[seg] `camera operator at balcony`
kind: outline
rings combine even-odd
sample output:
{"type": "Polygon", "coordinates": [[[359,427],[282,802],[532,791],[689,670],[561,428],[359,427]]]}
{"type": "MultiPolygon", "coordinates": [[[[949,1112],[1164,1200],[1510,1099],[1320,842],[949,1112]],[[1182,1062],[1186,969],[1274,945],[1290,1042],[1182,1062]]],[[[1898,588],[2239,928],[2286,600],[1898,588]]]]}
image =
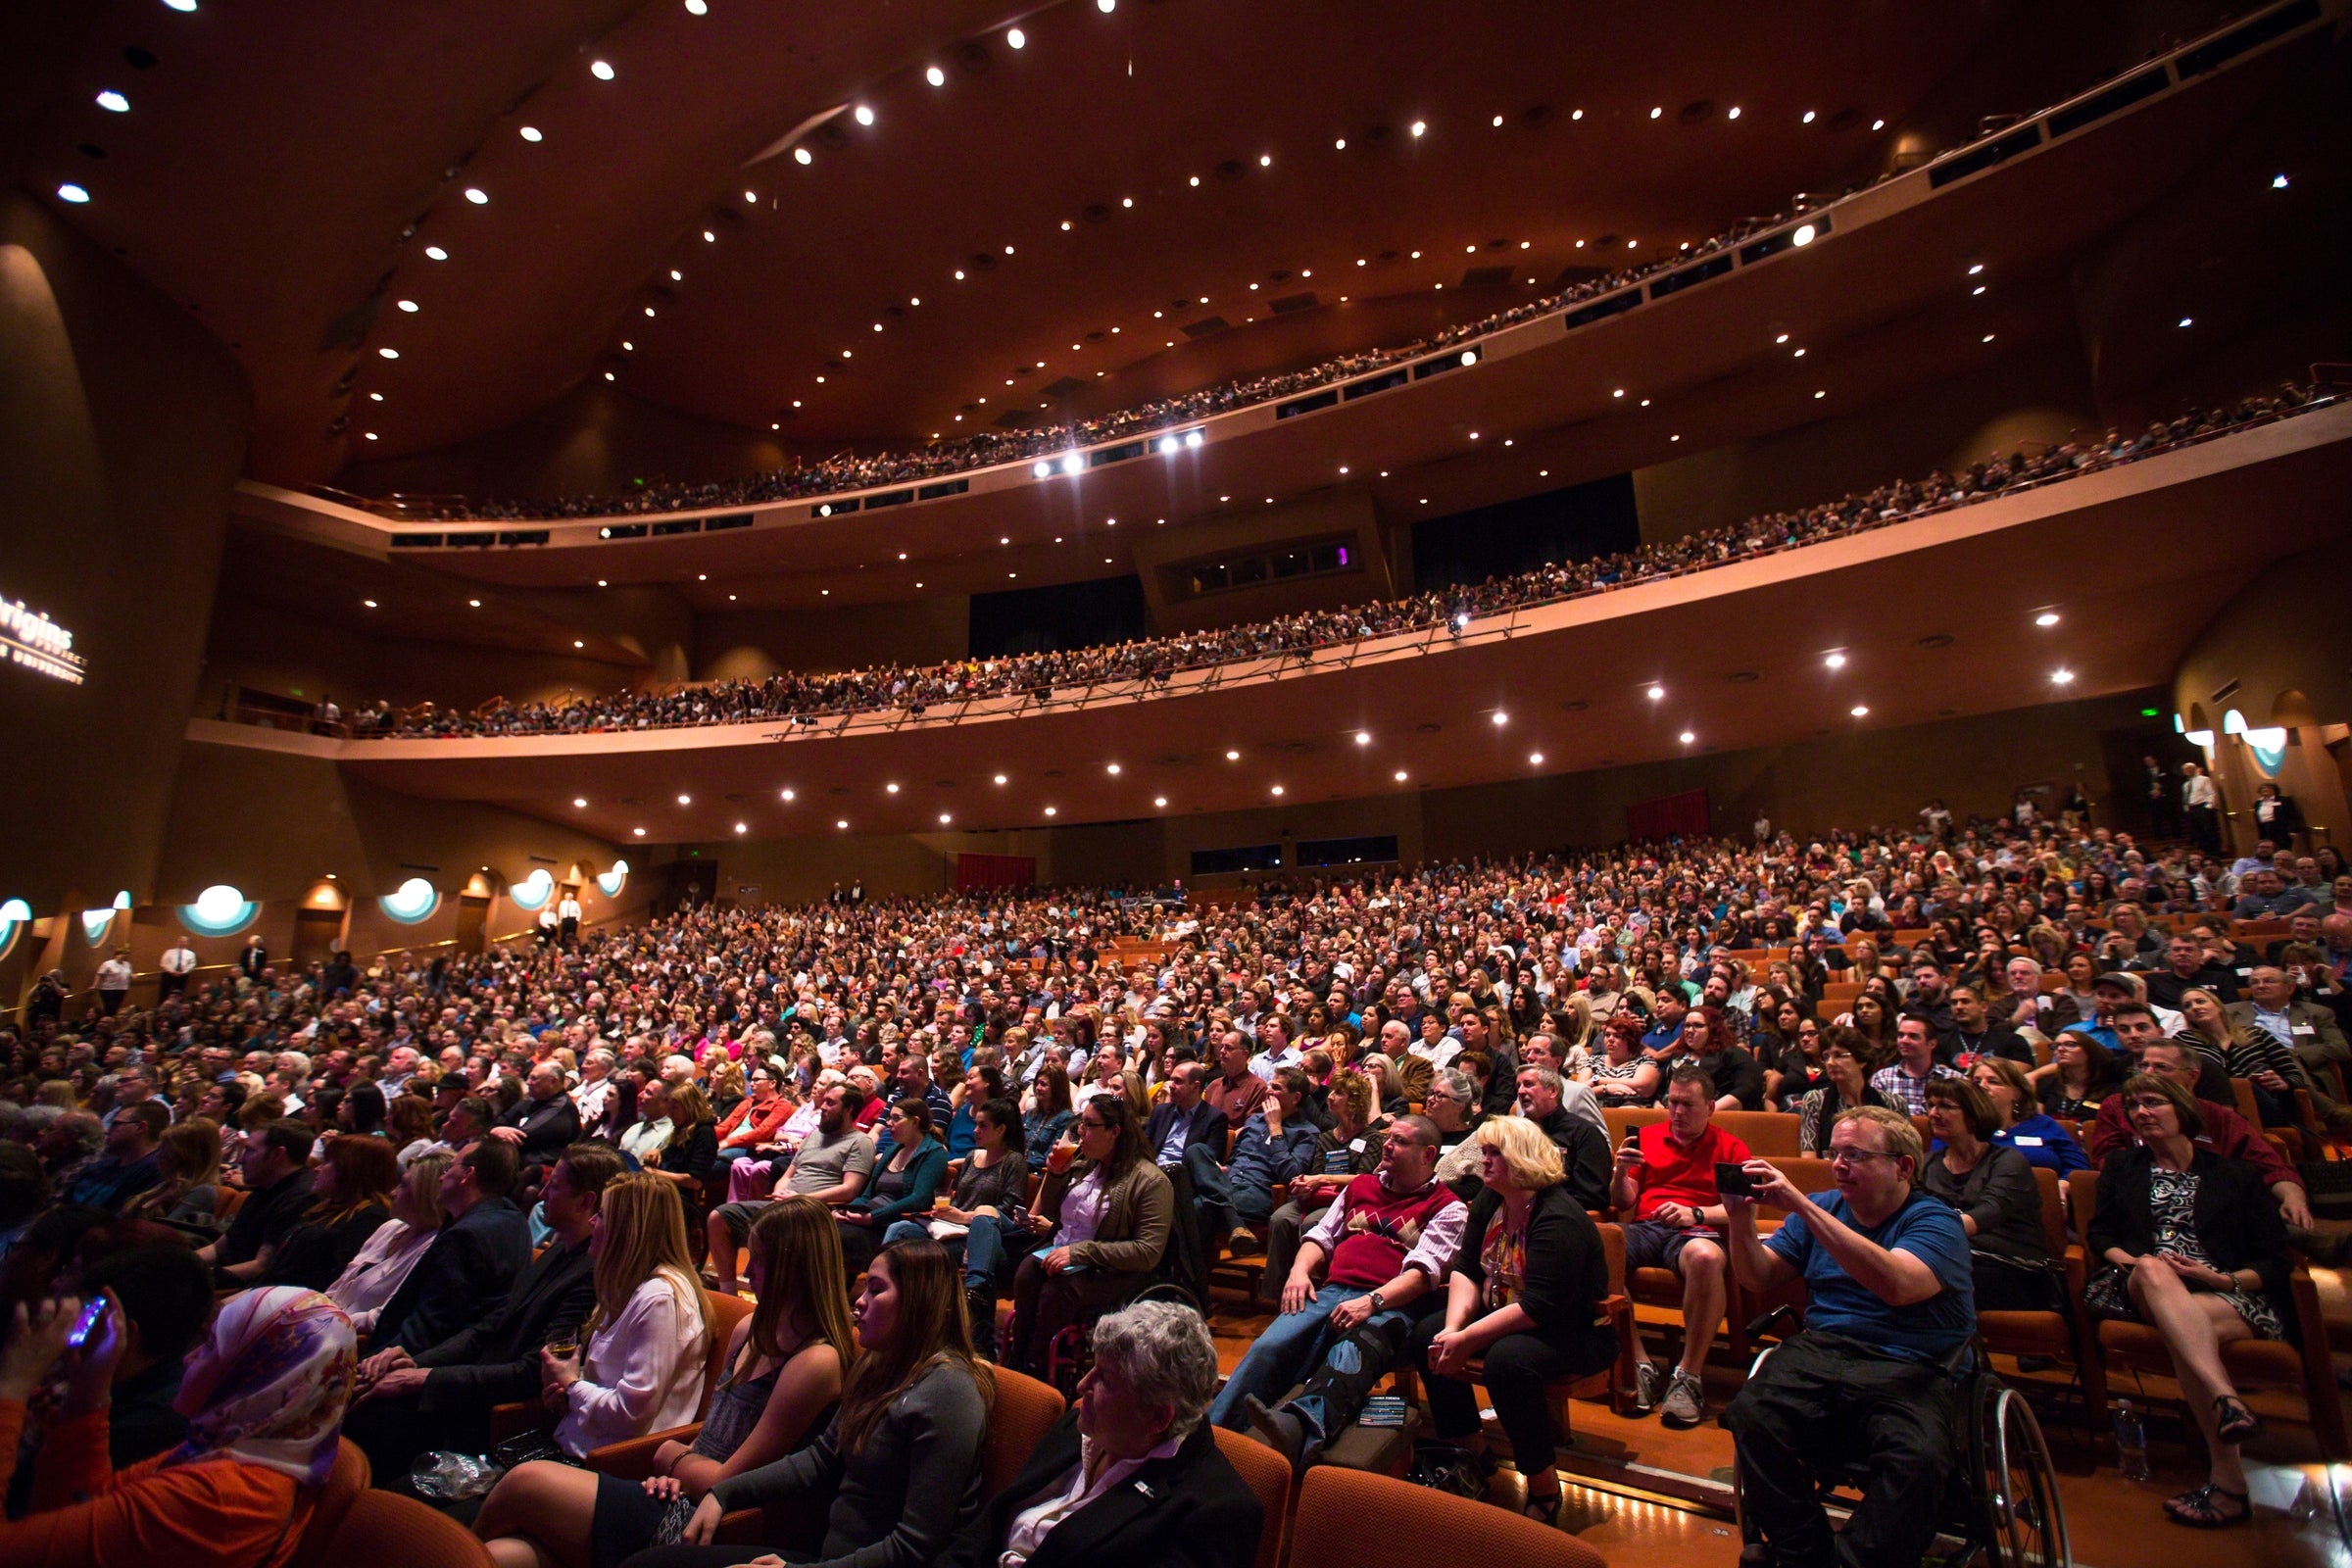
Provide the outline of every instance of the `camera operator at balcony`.
{"type": "Polygon", "coordinates": [[[1975,1333],[1969,1241],[1956,1213],[1916,1185],[1925,1150],[1908,1118],[1873,1105],[1840,1114],[1830,1138],[1836,1191],[1807,1198],[1769,1162],[1745,1163],[1754,1200],[1725,1190],[1732,1267],[1743,1288],[1763,1294],[1801,1278],[1809,1296],[1804,1329],[1774,1350],[1723,1414],[1738,1448],[1745,1505],[1781,1568],[1916,1562],[1935,1535],[1939,1511],[1921,1499],[1938,1498],[1956,1462],[1956,1380],[1947,1362],[1975,1333]],[[1817,1494],[1817,1481],[1863,1457],[1870,1461],[1863,1500],[1835,1538],[1817,1494]],[[1789,1217],[1769,1239],[1756,1232],[1754,1201],[1785,1209],[1789,1217]]]}

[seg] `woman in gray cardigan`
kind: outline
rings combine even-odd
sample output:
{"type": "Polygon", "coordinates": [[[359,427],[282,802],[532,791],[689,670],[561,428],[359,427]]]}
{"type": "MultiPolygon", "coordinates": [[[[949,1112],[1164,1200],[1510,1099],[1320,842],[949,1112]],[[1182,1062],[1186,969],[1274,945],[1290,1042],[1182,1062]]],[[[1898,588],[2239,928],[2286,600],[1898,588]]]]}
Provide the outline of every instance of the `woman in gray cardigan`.
{"type": "Polygon", "coordinates": [[[626,1568],[720,1568],[760,1557],[762,1549],[710,1544],[725,1512],[803,1499],[829,1501],[823,1543],[813,1561],[820,1568],[926,1568],[980,1506],[978,1462],[993,1393],[992,1373],[973,1358],[956,1267],[939,1244],[926,1238],[900,1243],[875,1256],[855,1309],[862,1355],[851,1371],[835,1419],[819,1439],[782,1459],[716,1484],[685,1526],[678,1545],[650,1548],[629,1558],[626,1568]]]}

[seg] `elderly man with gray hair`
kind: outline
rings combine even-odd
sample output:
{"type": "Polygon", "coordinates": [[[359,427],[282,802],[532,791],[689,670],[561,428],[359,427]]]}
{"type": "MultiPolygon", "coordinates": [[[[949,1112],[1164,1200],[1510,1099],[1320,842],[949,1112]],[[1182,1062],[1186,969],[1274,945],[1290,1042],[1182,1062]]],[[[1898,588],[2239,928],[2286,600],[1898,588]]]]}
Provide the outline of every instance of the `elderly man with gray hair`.
{"type": "Polygon", "coordinates": [[[1183,1304],[1143,1300],[1101,1319],[1093,1332],[1094,1367],[1080,1383],[1077,1403],[1041,1439],[1024,1470],[937,1559],[937,1568],[1044,1568],[1116,1561],[1123,1568],[1248,1568],[1267,1522],[1259,1501],[1221,1452],[1203,1416],[1218,1384],[1217,1354],[1200,1314],[1183,1304]]]}

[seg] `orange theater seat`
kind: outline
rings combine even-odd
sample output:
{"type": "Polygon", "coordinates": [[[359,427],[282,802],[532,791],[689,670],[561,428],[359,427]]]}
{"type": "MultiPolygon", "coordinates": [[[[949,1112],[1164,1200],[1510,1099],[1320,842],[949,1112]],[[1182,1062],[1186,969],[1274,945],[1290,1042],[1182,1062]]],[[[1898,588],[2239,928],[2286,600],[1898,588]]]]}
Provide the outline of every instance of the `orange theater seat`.
{"type": "Polygon", "coordinates": [[[1291,1463],[1272,1448],[1248,1436],[1222,1429],[1212,1429],[1217,1446],[1260,1502],[1263,1512],[1263,1522],[1252,1568],[1280,1568],[1289,1519],[1294,1473],[1291,1463]]]}
{"type": "Polygon", "coordinates": [[[1494,1505],[1420,1487],[1388,1476],[1326,1465],[1310,1468],[1301,1486],[1293,1522],[1289,1568],[1427,1568],[1432,1560],[1498,1568],[1605,1568],[1605,1558],[1566,1532],[1494,1505]]]}
{"type": "Polygon", "coordinates": [[[351,1502],[342,1523],[318,1560],[318,1568],[380,1568],[389,1563],[405,1568],[494,1568],[494,1561],[485,1546],[466,1528],[433,1508],[412,1498],[386,1491],[363,1490],[351,1502]]]}

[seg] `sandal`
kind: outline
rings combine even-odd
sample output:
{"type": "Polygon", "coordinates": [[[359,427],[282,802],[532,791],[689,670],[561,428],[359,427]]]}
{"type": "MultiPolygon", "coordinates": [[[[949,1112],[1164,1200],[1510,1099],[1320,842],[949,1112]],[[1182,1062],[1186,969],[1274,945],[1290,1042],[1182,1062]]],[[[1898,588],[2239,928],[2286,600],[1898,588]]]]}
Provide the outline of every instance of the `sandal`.
{"type": "Polygon", "coordinates": [[[2177,1524],[2198,1529],[2217,1529],[2247,1523],[2252,1517],[2249,1495],[2209,1483],[2204,1487],[2168,1498],[2163,1506],[2167,1518],[2177,1524]],[[2215,1502],[2222,1498],[2231,1499],[2236,1506],[2234,1512],[2224,1512],[2215,1502]]]}
{"type": "Polygon", "coordinates": [[[2241,1444],[2261,1431],[2262,1424],[2238,1396],[2218,1396],[2212,1400],[2217,1416],[2216,1440],[2224,1445],[2233,1446],[2241,1444]]]}

